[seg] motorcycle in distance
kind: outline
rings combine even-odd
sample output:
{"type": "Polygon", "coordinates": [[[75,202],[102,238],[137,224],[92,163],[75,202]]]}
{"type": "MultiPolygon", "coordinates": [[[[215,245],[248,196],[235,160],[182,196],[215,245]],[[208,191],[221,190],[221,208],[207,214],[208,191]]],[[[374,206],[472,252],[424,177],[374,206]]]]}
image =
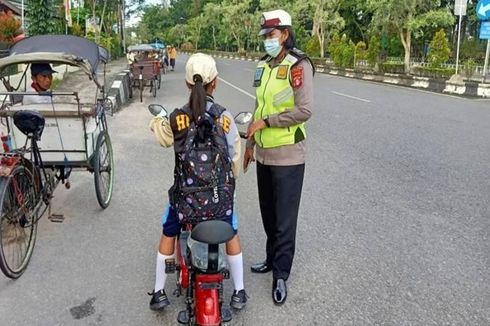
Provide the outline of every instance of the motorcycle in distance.
{"type": "MultiPolygon", "coordinates": [[[[230,224],[219,220],[207,220],[194,225],[190,224],[183,224],[180,234],[177,236],[175,250],[176,258],[167,260],[165,270],[166,274],[177,273],[177,289],[172,293],[177,297],[181,296],[185,288],[185,297],[186,309],[179,312],[177,318],[178,323],[186,325],[217,326],[232,320],[232,314],[230,309],[223,306],[223,279],[229,279],[230,275],[226,265],[225,248],[226,242],[233,238],[234,232],[230,224]]],[[[148,108],[152,115],[167,118],[167,111],[162,105],[150,104],[148,108]]],[[[236,123],[245,124],[252,118],[250,113],[242,112],[235,117],[236,123]]],[[[245,136],[244,132],[240,132],[241,137],[245,136]]]]}

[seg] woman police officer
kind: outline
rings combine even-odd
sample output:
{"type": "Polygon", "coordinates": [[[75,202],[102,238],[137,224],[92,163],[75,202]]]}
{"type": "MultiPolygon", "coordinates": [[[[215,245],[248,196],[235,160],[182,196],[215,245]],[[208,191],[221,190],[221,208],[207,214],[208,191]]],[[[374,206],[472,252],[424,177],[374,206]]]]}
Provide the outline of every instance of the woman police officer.
{"type": "Polygon", "coordinates": [[[287,293],[286,282],[289,276],[295,250],[295,241],[297,221],[305,167],[306,146],[305,122],[312,116],[313,96],[313,80],[314,70],[313,65],[305,54],[294,48],[294,35],[292,30],[290,14],[283,10],[276,10],[263,13],[259,35],[263,37],[266,54],[258,64],[255,74],[254,83],[256,90],[256,107],[253,121],[249,126],[247,132],[248,141],[244,157],[244,170],[254,159],[254,147],[257,164],[257,176],[260,207],[263,224],[266,235],[266,260],[251,266],[251,271],[255,273],[265,273],[272,270],[273,277],[272,296],[275,304],[280,305],[286,301],[287,293]]]}

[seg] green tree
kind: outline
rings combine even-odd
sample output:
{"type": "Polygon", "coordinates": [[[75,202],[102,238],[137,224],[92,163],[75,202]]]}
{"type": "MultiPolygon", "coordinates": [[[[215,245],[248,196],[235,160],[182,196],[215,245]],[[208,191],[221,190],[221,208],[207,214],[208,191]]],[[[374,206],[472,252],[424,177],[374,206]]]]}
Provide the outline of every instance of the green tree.
{"type": "Polygon", "coordinates": [[[220,27],[220,22],[222,17],[221,14],[221,9],[219,5],[214,3],[208,3],[204,8],[204,16],[208,26],[207,26],[211,31],[211,35],[213,43],[213,49],[216,50],[217,48],[217,38],[218,30],[220,27]]]}
{"type": "Polygon", "coordinates": [[[296,11],[299,11],[303,15],[313,17],[312,34],[317,37],[320,45],[320,56],[324,58],[324,52],[327,47],[331,37],[334,33],[342,30],[345,24],[344,20],[339,13],[339,6],[342,0],[314,0],[307,2],[299,2],[296,6],[296,11]]]}
{"type": "Polygon", "coordinates": [[[430,48],[428,56],[428,60],[433,67],[439,67],[449,59],[451,52],[446,34],[442,28],[440,31],[436,32],[430,44],[430,48]]]}
{"type": "Polygon", "coordinates": [[[253,20],[251,16],[248,12],[250,6],[251,0],[224,0],[221,2],[222,14],[222,23],[226,28],[227,33],[232,36],[234,40],[236,45],[237,51],[243,51],[244,47],[244,40],[247,36],[247,32],[246,27],[248,22],[253,20]]]}
{"type": "Polygon", "coordinates": [[[369,12],[365,1],[353,0],[343,0],[340,2],[339,13],[344,20],[345,24],[344,32],[348,34],[352,40],[357,41],[361,41],[368,42],[368,33],[369,25],[371,21],[372,17],[372,13],[369,12]]]}
{"type": "Polygon", "coordinates": [[[194,49],[199,49],[199,42],[201,38],[201,32],[206,21],[203,13],[201,15],[191,18],[188,23],[188,27],[189,35],[192,41],[193,41],[194,49]]]}
{"type": "Polygon", "coordinates": [[[448,26],[454,23],[454,17],[448,8],[441,8],[441,0],[368,0],[368,7],[373,13],[373,18],[370,26],[375,30],[380,30],[398,34],[403,45],[405,54],[404,58],[405,72],[409,72],[409,68],[412,42],[412,37],[420,35],[425,27],[429,26],[434,27],[443,27],[448,26]]]}
{"type": "Polygon", "coordinates": [[[31,0],[27,8],[26,13],[26,20],[28,23],[27,28],[29,36],[30,35],[56,34],[60,33],[61,29],[60,22],[56,14],[56,10],[53,10],[53,8],[57,8],[57,1],[53,0],[31,0]]]}

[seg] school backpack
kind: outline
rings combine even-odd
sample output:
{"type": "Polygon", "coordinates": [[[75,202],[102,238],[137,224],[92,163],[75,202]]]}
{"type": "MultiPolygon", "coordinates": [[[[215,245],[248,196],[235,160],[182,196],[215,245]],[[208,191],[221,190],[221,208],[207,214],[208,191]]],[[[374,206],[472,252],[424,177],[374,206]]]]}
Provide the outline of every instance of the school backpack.
{"type": "Polygon", "coordinates": [[[228,219],[233,213],[233,201],[235,185],[235,180],[232,170],[225,133],[222,127],[217,121],[225,109],[214,103],[208,111],[196,122],[192,121],[189,126],[182,153],[179,154],[179,158],[176,163],[176,178],[171,197],[173,209],[178,216],[181,223],[190,223],[195,224],[205,220],[214,219],[228,219]]]}

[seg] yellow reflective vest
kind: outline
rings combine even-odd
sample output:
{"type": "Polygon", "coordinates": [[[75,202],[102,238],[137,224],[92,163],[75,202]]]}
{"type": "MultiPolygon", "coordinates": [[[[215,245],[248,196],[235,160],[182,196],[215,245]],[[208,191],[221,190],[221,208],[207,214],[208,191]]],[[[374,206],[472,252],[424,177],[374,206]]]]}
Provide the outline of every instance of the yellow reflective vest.
{"type": "MultiPolygon", "coordinates": [[[[263,60],[258,63],[255,74],[254,83],[256,90],[257,107],[254,116],[255,121],[269,117],[271,115],[280,113],[288,109],[293,109],[295,105],[294,94],[290,79],[290,73],[291,69],[300,59],[289,53],[280,64],[272,68],[268,64],[266,60],[263,60]]],[[[304,122],[299,124],[286,127],[270,127],[257,131],[254,136],[257,144],[263,148],[271,148],[286,145],[290,145],[295,143],[295,133],[299,127],[306,138],[304,122]]]]}

